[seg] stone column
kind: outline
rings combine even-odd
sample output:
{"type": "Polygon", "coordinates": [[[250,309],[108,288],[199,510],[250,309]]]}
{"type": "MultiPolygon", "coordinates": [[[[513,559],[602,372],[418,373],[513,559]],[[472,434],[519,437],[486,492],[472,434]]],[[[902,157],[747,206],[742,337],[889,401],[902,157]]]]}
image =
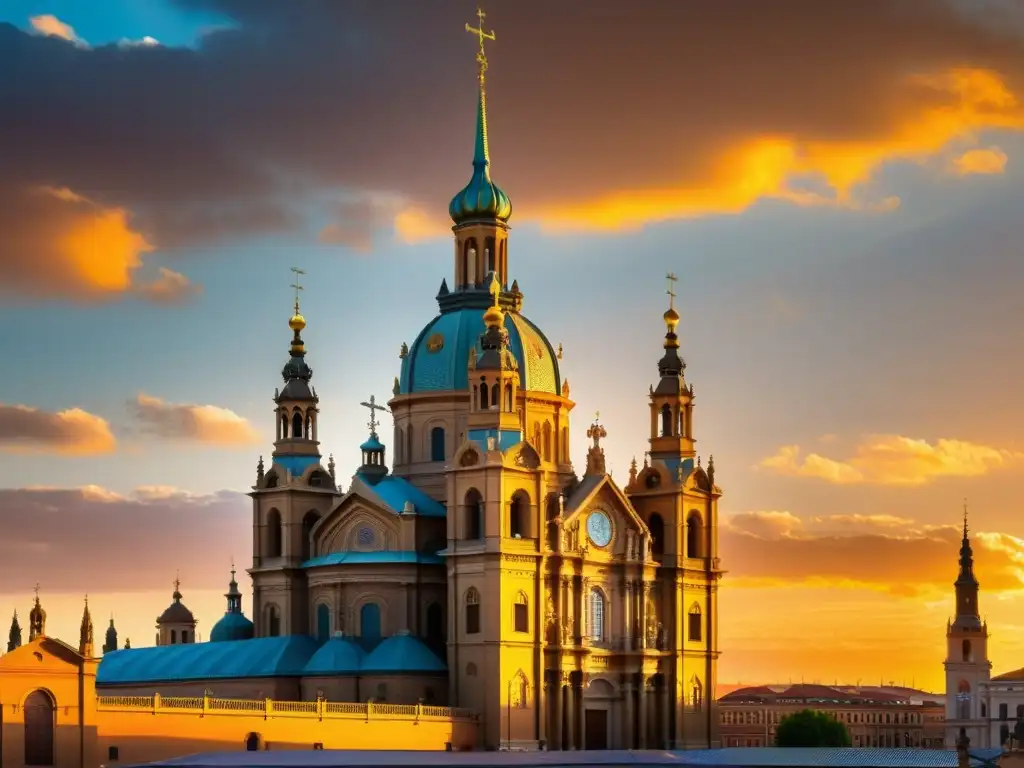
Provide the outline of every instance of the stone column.
{"type": "Polygon", "coordinates": [[[552,726],[551,741],[549,745],[549,749],[555,749],[559,750],[563,749],[563,734],[564,700],[565,696],[561,670],[552,670],[552,697],[554,704],[553,709],[554,713],[552,726]]]}
{"type": "Polygon", "coordinates": [[[586,730],[585,726],[584,675],[583,671],[576,673],[575,693],[577,714],[576,719],[577,735],[576,740],[580,750],[586,749],[585,736],[586,730]]]}
{"type": "Polygon", "coordinates": [[[628,579],[624,579],[623,584],[623,598],[624,646],[623,650],[629,651],[633,650],[632,639],[631,584],[628,579]]]}
{"type": "Polygon", "coordinates": [[[624,718],[625,722],[622,731],[623,749],[633,749],[636,743],[635,736],[634,697],[634,687],[629,675],[627,675],[622,687],[624,700],[624,718]]]}
{"type": "Polygon", "coordinates": [[[576,749],[575,734],[575,700],[574,698],[575,690],[571,683],[572,683],[571,673],[564,686],[565,698],[565,746],[567,750],[572,750],[576,749]]]}
{"type": "Polygon", "coordinates": [[[666,749],[671,749],[672,745],[670,741],[670,706],[668,676],[663,673],[661,683],[661,709],[660,713],[662,737],[662,743],[660,746],[666,749]]]}
{"type": "Polygon", "coordinates": [[[590,637],[590,622],[592,618],[590,615],[590,602],[589,598],[590,584],[590,579],[586,577],[581,578],[580,599],[581,608],[580,613],[581,618],[580,625],[581,644],[586,644],[590,637]]]}
{"type": "Polygon", "coordinates": [[[647,627],[648,599],[650,592],[650,583],[645,580],[642,583],[642,588],[639,596],[640,602],[640,621],[639,632],[641,640],[640,648],[648,648],[647,627]]]}
{"type": "Polygon", "coordinates": [[[574,631],[573,633],[576,645],[581,645],[584,631],[583,620],[584,601],[582,591],[582,579],[577,578],[573,581],[580,581],[580,588],[575,592],[574,608],[575,618],[574,631]]]}
{"type": "Polygon", "coordinates": [[[647,749],[647,721],[648,717],[647,710],[647,682],[645,678],[645,674],[641,671],[638,689],[639,705],[639,721],[638,723],[639,737],[638,749],[647,749]]]}

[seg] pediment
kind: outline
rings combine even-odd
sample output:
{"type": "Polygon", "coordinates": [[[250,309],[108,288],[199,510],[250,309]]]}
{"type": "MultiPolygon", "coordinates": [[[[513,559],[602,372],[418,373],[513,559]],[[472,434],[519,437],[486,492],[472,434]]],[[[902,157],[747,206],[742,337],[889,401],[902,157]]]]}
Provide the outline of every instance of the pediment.
{"type": "Polygon", "coordinates": [[[350,489],[339,502],[313,529],[313,552],[318,556],[347,551],[382,551],[399,549],[399,519],[394,512],[383,507],[367,495],[359,492],[363,482],[356,478],[350,489]]]}
{"type": "Polygon", "coordinates": [[[589,557],[606,558],[624,557],[629,550],[636,551],[636,535],[648,533],[648,529],[629,500],[609,475],[585,476],[565,504],[566,514],[562,528],[589,557]],[[590,515],[599,511],[608,516],[611,527],[611,541],[605,546],[600,546],[592,540],[588,532],[588,519],[590,515]]]}
{"type": "Polygon", "coordinates": [[[67,671],[79,669],[84,659],[74,648],[57,639],[43,636],[13,650],[0,657],[0,671],[15,670],[28,670],[67,671]]]}

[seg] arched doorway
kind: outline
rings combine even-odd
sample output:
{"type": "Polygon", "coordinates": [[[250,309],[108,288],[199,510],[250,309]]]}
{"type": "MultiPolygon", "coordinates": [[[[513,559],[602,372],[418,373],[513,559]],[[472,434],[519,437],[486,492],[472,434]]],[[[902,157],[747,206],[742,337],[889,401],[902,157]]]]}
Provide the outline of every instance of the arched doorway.
{"type": "Polygon", "coordinates": [[[252,732],[247,735],[245,741],[245,747],[246,751],[260,751],[260,734],[252,732]]]}
{"type": "Polygon", "coordinates": [[[27,697],[24,704],[24,745],[26,766],[53,766],[54,761],[55,706],[52,696],[44,690],[35,690],[27,697]]]}

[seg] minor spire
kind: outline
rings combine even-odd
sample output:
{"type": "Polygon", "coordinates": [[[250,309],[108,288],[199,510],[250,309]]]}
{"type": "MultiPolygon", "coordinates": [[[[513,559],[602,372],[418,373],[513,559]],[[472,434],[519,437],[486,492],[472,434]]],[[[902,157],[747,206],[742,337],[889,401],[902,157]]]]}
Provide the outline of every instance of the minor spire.
{"type": "Polygon", "coordinates": [[[80,635],[79,654],[86,658],[94,658],[94,638],[93,625],[88,604],[88,596],[85,594],[84,607],[80,628],[80,635]]]}
{"type": "Polygon", "coordinates": [[[483,319],[488,329],[502,328],[504,321],[504,314],[500,307],[499,303],[501,291],[501,287],[496,274],[492,273],[491,281],[488,290],[492,297],[492,304],[483,315],[483,319]]]}
{"type": "Polygon", "coordinates": [[[174,592],[172,593],[172,597],[175,602],[180,602],[182,598],[182,594],[180,592],[180,572],[176,572],[176,577],[174,583],[174,592]]]}
{"type": "Polygon", "coordinates": [[[29,621],[30,625],[29,638],[30,642],[45,635],[46,612],[41,605],[39,594],[40,586],[37,582],[34,589],[35,593],[35,601],[29,615],[29,621]]]}
{"type": "Polygon", "coordinates": [[[592,440],[593,444],[588,450],[585,476],[606,474],[606,463],[604,450],[600,443],[603,438],[607,437],[607,432],[600,422],[600,412],[596,411],[594,421],[586,432],[586,436],[592,440]]]}
{"type": "MultiPolygon", "coordinates": [[[[679,350],[680,345],[677,332],[680,316],[674,306],[675,292],[675,284],[678,279],[674,273],[670,272],[665,276],[668,283],[666,293],[669,297],[669,307],[663,315],[666,328],[666,333],[663,345],[665,352],[658,364],[660,374],[663,379],[667,378],[680,381],[686,367],[685,361],[680,357],[679,350]]],[[[674,394],[678,394],[678,384],[673,382],[670,386],[674,390],[674,394]]],[[[664,387],[660,386],[657,391],[661,391],[664,387]]]]}

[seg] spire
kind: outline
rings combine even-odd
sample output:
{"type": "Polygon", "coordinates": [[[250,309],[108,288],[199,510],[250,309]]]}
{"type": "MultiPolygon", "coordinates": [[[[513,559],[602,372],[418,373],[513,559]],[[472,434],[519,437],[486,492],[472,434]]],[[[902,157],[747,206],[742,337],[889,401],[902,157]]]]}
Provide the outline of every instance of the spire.
{"type": "Polygon", "coordinates": [[[37,583],[35,587],[35,601],[33,607],[30,612],[29,619],[30,630],[29,637],[30,642],[45,635],[46,612],[41,605],[39,595],[39,584],[37,583]]]}
{"type": "Polygon", "coordinates": [[[666,327],[666,333],[663,345],[665,352],[659,363],[659,372],[662,378],[681,379],[687,366],[678,353],[680,343],[676,332],[680,321],[680,316],[674,305],[675,292],[674,287],[675,283],[678,279],[675,274],[670,272],[665,276],[668,283],[666,293],[669,297],[669,307],[663,316],[666,327]]]}
{"type": "Polygon", "coordinates": [[[114,621],[114,617],[111,613],[109,624],[105,634],[105,641],[101,651],[105,654],[118,650],[118,636],[114,621]]]}
{"type": "Polygon", "coordinates": [[[86,658],[94,658],[94,636],[93,625],[88,604],[88,595],[85,596],[84,608],[80,628],[80,635],[79,654],[86,658]]]}
{"type": "Polygon", "coordinates": [[[606,473],[606,467],[604,451],[600,444],[601,439],[605,438],[607,435],[605,428],[601,425],[599,420],[600,412],[596,412],[594,421],[587,431],[586,436],[592,440],[593,444],[588,450],[586,469],[585,476],[598,475],[602,475],[606,473]]]}
{"type": "Polygon", "coordinates": [[[496,220],[506,224],[512,213],[511,203],[507,195],[491,180],[486,105],[486,73],[488,66],[485,43],[496,39],[495,33],[484,29],[485,12],[478,8],[477,13],[479,27],[474,27],[467,22],[465,30],[477,36],[479,47],[476,58],[478,66],[478,101],[473,164],[474,172],[469,184],[454,197],[449,208],[450,215],[456,225],[476,220],[496,220]]]}
{"type": "Polygon", "coordinates": [[[242,614],[241,601],[242,596],[236,580],[236,570],[232,558],[231,575],[228,591],[225,595],[227,602],[227,609],[226,613],[242,614]]]}
{"type": "Polygon", "coordinates": [[[979,584],[973,572],[973,553],[970,541],[967,516],[968,512],[966,498],[964,504],[963,530],[959,556],[959,570],[957,579],[954,583],[956,598],[956,617],[952,625],[958,628],[977,628],[981,626],[978,602],[979,590],[979,584]]]}
{"type": "MultiPolygon", "coordinates": [[[[293,266],[291,270],[295,276],[295,282],[290,286],[295,289],[294,310],[288,324],[293,333],[293,338],[289,349],[290,358],[282,371],[282,377],[286,383],[285,391],[280,394],[282,398],[286,397],[289,389],[289,385],[293,380],[297,380],[308,383],[312,378],[313,372],[304,359],[305,355],[304,343],[301,337],[301,332],[306,328],[306,321],[300,310],[299,293],[305,288],[301,285],[300,278],[306,271],[293,266]]],[[[292,393],[292,399],[313,399],[307,387],[304,393],[300,392],[292,393]],[[294,394],[305,394],[307,397],[295,398],[294,394]]]]}
{"type": "Polygon", "coordinates": [[[180,603],[183,596],[180,591],[180,572],[176,573],[176,578],[174,582],[174,590],[172,594],[172,597],[175,603],[180,603]]]}
{"type": "Polygon", "coordinates": [[[17,610],[15,610],[13,614],[9,635],[9,640],[7,646],[7,651],[10,652],[21,646],[22,642],[22,630],[18,619],[17,610]]]}

